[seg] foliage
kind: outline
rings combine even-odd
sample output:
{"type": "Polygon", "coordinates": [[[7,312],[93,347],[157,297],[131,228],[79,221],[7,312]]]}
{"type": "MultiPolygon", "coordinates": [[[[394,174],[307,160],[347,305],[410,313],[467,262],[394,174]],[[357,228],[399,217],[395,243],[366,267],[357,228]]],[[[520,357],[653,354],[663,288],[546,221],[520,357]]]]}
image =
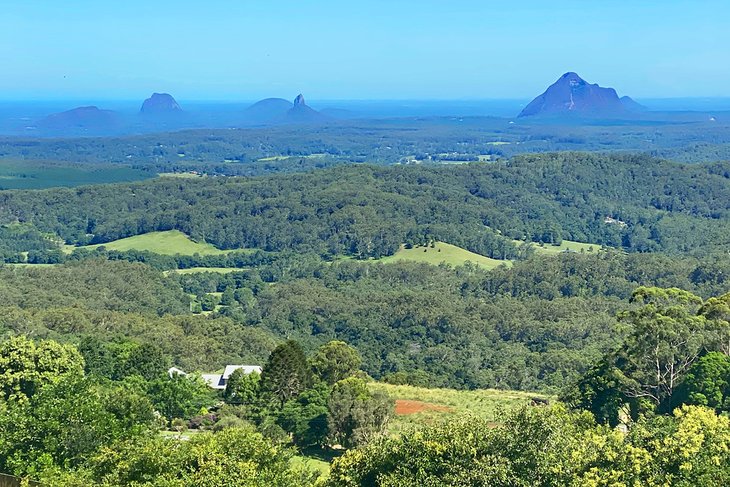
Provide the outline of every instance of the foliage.
{"type": "Polygon", "coordinates": [[[697,316],[697,310],[702,303],[702,299],[690,293],[675,288],[665,289],[640,287],[634,292],[633,299],[643,305],[639,308],[625,313],[622,318],[632,325],[632,330],[627,339],[624,350],[627,363],[624,367],[633,382],[629,395],[640,398],[645,397],[650,399],[657,405],[670,401],[684,374],[709,344],[706,321],[703,316],[697,316]]]}
{"type": "Polygon", "coordinates": [[[188,418],[199,412],[202,408],[213,406],[215,402],[215,398],[207,385],[201,378],[194,376],[183,376],[176,374],[171,377],[162,377],[154,380],[149,383],[147,392],[156,410],[169,420],[176,418],[188,418]]]}
{"type": "Polygon", "coordinates": [[[312,384],[313,378],[311,370],[304,351],[297,342],[290,340],[278,346],[272,351],[268,361],[263,368],[260,381],[260,389],[264,397],[278,402],[281,408],[289,400],[297,396],[312,384]]]}
{"type": "Polygon", "coordinates": [[[680,387],[677,402],[681,403],[705,406],[712,408],[716,411],[730,411],[730,357],[720,352],[710,352],[696,361],[687,372],[680,387]]]}
{"type": "Polygon", "coordinates": [[[380,391],[371,392],[368,388],[366,382],[359,378],[351,377],[341,380],[335,384],[329,397],[327,421],[331,443],[341,445],[347,448],[364,445],[373,439],[384,433],[393,410],[393,400],[380,391]]]}
{"type": "Polygon", "coordinates": [[[506,162],[452,166],[391,167],[353,166],[302,174],[248,178],[163,178],[132,184],[46,190],[38,192],[6,192],[0,195],[1,222],[25,222],[42,232],[57,235],[70,244],[101,244],[150,232],[176,230],[222,249],[259,249],[269,251],[313,252],[322,255],[349,255],[364,258],[392,255],[404,244],[427,244],[436,239],[494,259],[511,259],[521,256],[515,240],[556,243],[563,239],[624,248],[635,253],[660,250],[676,253],[726,248],[728,242],[728,192],[723,164],[689,166],[660,161],[643,155],[560,153],[544,155],[523,155],[506,162]]]}
{"type": "MultiPolygon", "coordinates": [[[[113,445],[103,449],[90,460],[88,469],[76,474],[76,478],[88,479],[92,483],[112,487],[134,485],[140,487],[197,487],[201,486],[220,487],[228,486],[265,487],[271,486],[292,487],[311,485],[318,474],[306,470],[289,466],[291,454],[287,449],[274,446],[261,435],[248,427],[233,427],[214,433],[204,433],[193,436],[189,441],[179,442],[157,437],[143,437],[113,445]]],[[[49,485],[67,485],[49,480],[49,485]]]]}
{"type": "Polygon", "coordinates": [[[125,362],[125,376],[136,375],[141,376],[147,380],[152,380],[165,374],[170,366],[170,361],[168,356],[157,345],[149,343],[142,343],[132,349],[125,362]]]}
{"type": "MultiPolygon", "coordinates": [[[[18,268],[0,267],[0,302],[7,306],[13,304],[26,309],[44,309],[56,307],[75,307],[88,309],[163,315],[167,313],[183,314],[189,311],[189,297],[157,271],[141,264],[92,259],[81,262],[75,262],[62,266],[48,267],[40,269],[29,267],[18,268]]],[[[73,331],[73,323],[69,323],[70,330],[63,331],[73,331]]]]}
{"type": "Polygon", "coordinates": [[[362,359],[356,350],[351,347],[346,343],[341,341],[330,341],[318,349],[310,360],[315,374],[328,384],[333,385],[337,382],[351,376],[359,370],[362,363],[362,359]]]}
{"type": "Polygon", "coordinates": [[[106,388],[79,375],[67,374],[59,380],[48,385],[27,400],[21,401],[14,398],[0,404],[0,470],[18,475],[31,475],[55,467],[69,468],[80,465],[99,448],[119,439],[133,437],[151,428],[153,424],[152,406],[146,397],[121,388],[106,388]]]}
{"type": "MultiPolygon", "coordinates": [[[[717,330],[723,329],[722,316],[710,312],[700,297],[676,288],[667,289],[640,287],[633,293],[633,299],[639,306],[621,314],[622,320],[630,325],[630,331],[622,345],[605,356],[603,360],[589,371],[571,388],[562,396],[571,406],[592,411],[599,421],[615,425],[626,420],[622,415],[636,419],[641,414],[649,412],[669,412],[680,404],[696,404],[712,407],[719,411],[726,408],[730,365],[728,357],[719,351],[725,340],[717,340],[717,330]]],[[[707,300],[713,307],[717,305],[717,299],[707,300]]]]}
{"type": "Polygon", "coordinates": [[[83,360],[80,354],[72,347],[60,344],[49,340],[36,343],[24,336],[17,336],[0,343],[0,400],[25,402],[39,392],[46,386],[62,381],[66,377],[82,374],[83,369],[83,360]]]}
{"type": "Polygon", "coordinates": [[[227,381],[224,396],[225,401],[229,404],[240,404],[251,405],[255,404],[260,391],[260,383],[261,375],[255,372],[247,373],[242,369],[236,369],[230,376],[227,381]]]}
{"type": "Polygon", "coordinates": [[[299,447],[318,446],[325,446],[329,431],[328,426],[328,401],[330,397],[330,388],[324,383],[320,383],[305,390],[295,398],[288,400],[277,414],[277,423],[286,431],[291,433],[294,443],[299,447]]]}
{"type": "Polygon", "coordinates": [[[568,412],[560,407],[547,408],[524,408],[507,415],[502,423],[495,426],[481,419],[465,417],[445,424],[407,432],[397,437],[383,438],[362,449],[352,450],[334,462],[327,485],[336,486],[376,485],[381,486],[412,485],[567,486],[635,485],[724,485],[730,478],[730,420],[715,415],[711,410],[695,407],[679,408],[672,419],[638,424],[628,435],[594,424],[589,414],[568,412]]]}

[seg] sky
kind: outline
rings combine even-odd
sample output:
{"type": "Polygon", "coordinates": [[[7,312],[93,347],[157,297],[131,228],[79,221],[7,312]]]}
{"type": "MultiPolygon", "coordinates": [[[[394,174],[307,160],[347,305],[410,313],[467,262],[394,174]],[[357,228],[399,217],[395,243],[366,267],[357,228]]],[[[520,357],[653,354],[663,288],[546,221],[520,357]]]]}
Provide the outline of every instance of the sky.
{"type": "Polygon", "coordinates": [[[619,94],[642,98],[730,96],[730,36],[727,32],[730,4],[727,0],[614,0],[593,1],[553,0],[451,1],[415,0],[326,1],[242,0],[126,0],[122,2],[75,0],[3,0],[0,15],[0,100],[101,99],[143,99],[153,92],[168,92],[182,100],[254,100],[266,97],[292,98],[300,92],[313,99],[528,99],[537,95],[566,71],[575,71],[588,81],[616,88],[619,94]]]}

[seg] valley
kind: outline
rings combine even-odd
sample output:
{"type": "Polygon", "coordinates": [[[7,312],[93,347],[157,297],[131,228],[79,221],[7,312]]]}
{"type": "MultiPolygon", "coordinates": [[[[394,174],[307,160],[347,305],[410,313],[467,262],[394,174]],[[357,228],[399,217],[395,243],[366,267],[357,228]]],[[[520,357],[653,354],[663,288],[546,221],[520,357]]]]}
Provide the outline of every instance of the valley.
{"type": "Polygon", "coordinates": [[[730,182],[729,3],[687,2],[441,2],[147,2],[119,2],[4,2],[0,22],[0,248],[0,487],[712,487],[730,485],[730,182]]]}

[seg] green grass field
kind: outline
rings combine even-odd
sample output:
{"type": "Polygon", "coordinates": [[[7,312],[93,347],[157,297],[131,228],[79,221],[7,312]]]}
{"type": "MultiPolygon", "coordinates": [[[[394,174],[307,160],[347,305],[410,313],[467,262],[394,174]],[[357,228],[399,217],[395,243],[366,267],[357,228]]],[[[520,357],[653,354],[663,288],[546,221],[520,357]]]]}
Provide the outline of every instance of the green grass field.
{"type": "Polygon", "coordinates": [[[6,159],[0,159],[0,190],[11,189],[38,189],[63,186],[69,187],[96,184],[135,181],[152,178],[155,174],[126,166],[107,164],[76,164],[61,162],[6,159]]]}
{"type": "Polygon", "coordinates": [[[310,471],[318,471],[325,476],[329,475],[330,468],[330,464],[327,462],[318,458],[302,455],[294,455],[290,461],[290,465],[303,468],[310,471]]]}
{"type": "Polygon", "coordinates": [[[218,273],[224,274],[238,271],[242,271],[244,269],[236,268],[208,267],[191,267],[193,268],[181,269],[176,269],[168,271],[164,271],[168,274],[170,273],[181,274],[190,274],[207,272],[218,273]]]}
{"type": "Polygon", "coordinates": [[[158,173],[158,176],[162,178],[171,178],[192,179],[197,179],[205,177],[204,175],[195,173],[187,172],[169,172],[167,173],[158,173]]]}
{"type": "Polygon", "coordinates": [[[500,260],[494,259],[477,254],[451,244],[440,242],[436,242],[434,248],[417,246],[407,250],[403,245],[393,256],[384,257],[381,262],[388,263],[407,260],[437,265],[444,263],[454,266],[463,265],[467,260],[487,269],[492,269],[502,265],[510,265],[511,261],[500,260]]]}
{"type": "Polygon", "coordinates": [[[103,245],[107,250],[125,251],[130,250],[147,251],[165,255],[192,255],[196,253],[203,255],[215,255],[224,254],[230,251],[221,250],[208,243],[201,243],[192,241],[188,236],[181,232],[176,230],[169,230],[171,231],[153,232],[134,236],[102,244],[79,247],[80,248],[93,249],[103,245]]]}
{"type": "Polygon", "coordinates": [[[500,411],[505,411],[530,404],[531,398],[536,397],[550,399],[549,397],[536,393],[487,389],[470,391],[447,389],[439,389],[423,388],[404,385],[393,385],[376,382],[372,382],[368,385],[372,391],[384,391],[396,401],[396,414],[392,420],[389,429],[391,433],[397,433],[403,429],[445,420],[454,415],[463,414],[472,414],[493,422],[498,422],[500,418],[500,411]],[[402,414],[411,410],[412,414],[402,414]]]}
{"type": "Polygon", "coordinates": [[[563,240],[561,244],[556,246],[548,244],[542,245],[534,244],[535,251],[538,253],[548,255],[553,255],[568,251],[569,252],[594,252],[596,253],[600,251],[602,247],[600,244],[591,244],[566,240],[563,240]]]}

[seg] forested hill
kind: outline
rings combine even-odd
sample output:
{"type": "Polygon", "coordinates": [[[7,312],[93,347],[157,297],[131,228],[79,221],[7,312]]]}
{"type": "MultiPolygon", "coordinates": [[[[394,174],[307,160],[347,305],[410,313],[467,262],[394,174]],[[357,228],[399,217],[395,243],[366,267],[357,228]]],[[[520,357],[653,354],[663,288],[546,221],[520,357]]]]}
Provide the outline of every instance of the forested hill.
{"type": "Polygon", "coordinates": [[[730,163],[687,165],[667,162],[640,155],[612,154],[561,153],[518,156],[507,162],[448,166],[340,167],[309,173],[248,178],[165,178],[138,183],[36,191],[11,191],[0,193],[0,222],[29,222],[40,231],[56,234],[71,244],[101,243],[150,231],[176,229],[224,249],[255,248],[272,251],[288,249],[370,257],[393,254],[402,242],[421,243],[434,239],[458,245],[481,254],[499,258],[514,258],[520,251],[512,239],[551,242],[568,239],[639,251],[698,252],[730,247],[730,163]]]}

